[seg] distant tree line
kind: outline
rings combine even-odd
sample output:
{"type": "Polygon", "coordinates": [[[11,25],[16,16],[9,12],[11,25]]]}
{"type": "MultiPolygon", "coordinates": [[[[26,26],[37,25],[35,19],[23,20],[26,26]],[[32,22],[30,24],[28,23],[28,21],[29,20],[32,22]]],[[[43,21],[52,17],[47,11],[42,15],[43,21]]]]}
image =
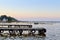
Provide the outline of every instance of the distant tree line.
{"type": "Polygon", "coordinates": [[[4,15],[1,15],[0,18],[0,22],[4,22],[3,21],[5,18],[6,22],[17,22],[18,20],[12,17],[4,15]]]}

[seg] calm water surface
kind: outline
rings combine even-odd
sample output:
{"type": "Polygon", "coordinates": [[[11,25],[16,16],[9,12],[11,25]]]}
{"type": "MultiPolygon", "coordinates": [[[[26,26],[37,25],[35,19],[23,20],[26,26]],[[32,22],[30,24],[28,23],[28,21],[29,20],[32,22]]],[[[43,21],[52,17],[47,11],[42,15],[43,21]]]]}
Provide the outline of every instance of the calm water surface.
{"type": "Polygon", "coordinates": [[[46,35],[46,37],[17,37],[19,36],[13,37],[1,37],[0,35],[0,40],[60,40],[60,23],[55,23],[53,24],[40,24],[36,25],[32,24],[34,25],[33,28],[38,27],[43,27],[47,29],[47,32],[45,33],[46,35]]]}

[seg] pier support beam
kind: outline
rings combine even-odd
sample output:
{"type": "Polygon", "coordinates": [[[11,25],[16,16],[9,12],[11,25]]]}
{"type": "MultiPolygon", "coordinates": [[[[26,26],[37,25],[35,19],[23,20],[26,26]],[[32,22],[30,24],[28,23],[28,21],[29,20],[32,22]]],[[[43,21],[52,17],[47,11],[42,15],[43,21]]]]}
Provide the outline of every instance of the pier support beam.
{"type": "Polygon", "coordinates": [[[35,35],[33,34],[37,31],[35,30],[30,30],[29,33],[29,35],[35,35]]]}
{"type": "Polygon", "coordinates": [[[0,35],[2,33],[0,29],[0,35]]]}
{"type": "Polygon", "coordinates": [[[11,28],[12,26],[13,25],[8,25],[8,28],[11,28]]]}
{"type": "Polygon", "coordinates": [[[15,31],[13,30],[9,30],[9,34],[11,35],[15,35],[15,31]]]}
{"type": "Polygon", "coordinates": [[[20,30],[19,31],[20,37],[22,35],[23,31],[22,29],[20,30]]]}
{"type": "Polygon", "coordinates": [[[0,30],[0,34],[4,32],[3,30],[0,30]]]}
{"type": "Polygon", "coordinates": [[[38,34],[41,35],[39,34],[44,34],[46,31],[47,30],[43,28],[43,29],[38,30],[38,34]]]}
{"type": "Polygon", "coordinates": [[[0,31],[0,36],[4,36],[3,35],[2,33],[5,31],[1,30],[0,31]]]}

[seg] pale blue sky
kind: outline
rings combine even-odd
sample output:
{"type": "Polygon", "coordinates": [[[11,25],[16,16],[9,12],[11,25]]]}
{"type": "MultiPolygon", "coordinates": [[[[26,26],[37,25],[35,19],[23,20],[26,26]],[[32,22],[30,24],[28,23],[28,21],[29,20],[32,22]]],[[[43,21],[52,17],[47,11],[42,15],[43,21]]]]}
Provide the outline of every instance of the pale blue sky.
{"type": "Polygon", "coordinates": [[[40,18],[38,17],[43,18],[58,18],[59,20],[60,16],[60,0],[0,0],[0,15],[6,14],[7,15],[18,18],[38,18],[36,17],[40,18]],[[17,15],[18,15],[18,16],[17,17],[17,15]]]}

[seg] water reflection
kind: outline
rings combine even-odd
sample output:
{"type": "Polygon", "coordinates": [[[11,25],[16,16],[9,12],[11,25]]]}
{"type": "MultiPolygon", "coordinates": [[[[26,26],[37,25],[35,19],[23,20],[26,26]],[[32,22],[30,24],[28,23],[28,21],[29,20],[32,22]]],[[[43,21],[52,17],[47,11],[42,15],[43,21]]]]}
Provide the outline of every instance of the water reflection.
{"type": "Polygon", "coordinates": [[[15,36],[12,35],[0,34],[0,40],[45,40],[46,34],[42,34],[38,35],[40,34],[37,35],[37,33],[34,37],[33,35],[27,36],[21,35],[23,36],[20,36],[16,35],[18,36],[13,35],[15,36]]]}
{"type": "Polygon", "coordinates": [[[0,40],[45,40],[45,37],[41,36],[37,37],[31,36],[27,37],[17,36],[13,37],[15,36],[10,36],[4,37],[6,36],[2,37],[4,36],[0,36],[0,40]]]}
{"type": "MultiPolygon", "coordinates": [[[[5,36],[7,37],[0,36],[0,40],[60,40],[60,23],[56,23],[53,25],[48,24],[50,25],[47,24],[38,24],[40,25],[36,27],[43,27],[47,29],[46,36],[41,37],[43,36],[36,36],[24,37],[18,36],[12,37],[14,36],[7,36],[9,37],[5,36]]],[[[36,26],[35,24],[34,28],[36,26]]]]}

